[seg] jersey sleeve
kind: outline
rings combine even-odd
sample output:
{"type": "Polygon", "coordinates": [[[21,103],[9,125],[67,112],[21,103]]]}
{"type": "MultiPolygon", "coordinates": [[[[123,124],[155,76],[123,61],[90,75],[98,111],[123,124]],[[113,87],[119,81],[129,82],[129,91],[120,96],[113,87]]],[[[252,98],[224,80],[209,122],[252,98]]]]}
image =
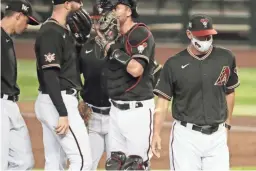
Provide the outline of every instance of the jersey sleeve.
{"type": "Polygon", "coordinates": [[[145,60],[148,64],[149,63],[151,56],[155,56],[153,54],[155,50],[155,42],[152,33],[144,26],[138,26],[131,34],[129,37],[129,42],[131,46],[131,57],[133,58],[137,58],[145,60]]]}
{"type": "Polygon", "coordinates": [[[158,95],[157,96],[161,95],[162,96],[168,100],[170,101],[173,94],[173,85],[171,67],[167,61],[164,65],[162,70],[160,74],[160,76],[156,84],[156,86],[154,90],[154,94],[158,95]]]}
{"type": "Polygon", "coordinates": [[[226,85],[227,90],[231,90],[237,88],[240,84],[238,73],[236,64],[236,60],[234,56],[233,58],[232,65],[230,71],[230,76],[226,85]]]}
{"type": "Polygon", "coordinates": [[[39,50],[39,64],[38,64],[42,69],[54,67],[60,68],[61,66],[60,64],[61,58],[63,55],[63,50],[62,52],[64,39],[60,34],[51,30],[42,34],[40,39],[38,43],[37,41],[37,45],[39,50]]]}

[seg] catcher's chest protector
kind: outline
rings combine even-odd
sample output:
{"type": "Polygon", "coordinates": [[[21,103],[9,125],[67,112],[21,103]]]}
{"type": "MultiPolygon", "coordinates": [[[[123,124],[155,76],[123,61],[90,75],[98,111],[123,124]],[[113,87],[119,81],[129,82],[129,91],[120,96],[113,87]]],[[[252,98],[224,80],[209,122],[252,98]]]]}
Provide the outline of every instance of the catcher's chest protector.
{"type": "MultiPolygon", "coordinates": [[[[126,53],[130,55],[131,57],[132,55],[132,48],[137,48],[142,41],[138,40],[138,41],[132,39],[131,36],[133,34],[137,35],[135,34],[137,33],[132,32],[136,30],[136,28],[141,27],[146,27],[148,30],[148,27],[143,23],[137,23],[129,32],[128,34],[123,35],[125,49],[126,53]]],[[[151,36],[150,32],[149,32],[148,36],[142,39],[147,40],[149,36],[151,36]]],[[[139,36],[138,34],[137,36],[139,36]]]]}
{"type": "MultiPolygon", "coordinates": [[[[142,77],[136,78],[135,78],[128,73],[123,65],[121,65],[118,61],[114,60],[110,60],[109,64],[108,65],[109,70],[108,79],[108,87],[109,95],[120,95],[126,92],[130,91],[135,88],[138,83],[140,82],[141,78],[142,77]]],[[[135,30],[140,29],[139,27],[145,27],[147,28],[145,24],[141,23],[137,23],[129,32],[124,35],[121,36],[118,40],[123,46],[123,50],[130,56],[132,57],[133,53],[133,48],[137,49],[137,48],[141,43],[141,42],[145,41],[151,36],[151,32],[148,32],[148,35],[147,35],[142,38],[141,37],[138,31],[135,30]]]]}

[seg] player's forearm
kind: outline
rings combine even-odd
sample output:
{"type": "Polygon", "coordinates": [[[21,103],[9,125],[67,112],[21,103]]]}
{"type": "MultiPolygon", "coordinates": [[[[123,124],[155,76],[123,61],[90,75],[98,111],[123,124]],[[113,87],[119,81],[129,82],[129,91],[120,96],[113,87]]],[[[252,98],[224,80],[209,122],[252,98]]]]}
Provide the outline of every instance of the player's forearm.
{"type": "Polygon", "coordinates": [[[169,101],[161,97],[159,97],[157,101],[157,103],[154,115],[154,135],[160,135],[164,122],[164,121],[166,117],[167,112],[168,114],[168,107],[169,101]]]}
{"type": "Polygon", "coordinates": [[[129,74],[136,78],[137,77],[141,76],[143,74],[144,70],[143,66],[137,61],[135,59],[131,59],[128,64],[126,69],[129,74]]]}
{"type": "Polygon", "coordinates": [[[63,101],[63,99],[61,95],[61,91],[58,77],[57,73],[58,72],[53,69],[46,69],[48,70],[43,70],[44,74],[44,81],[46,88],[47,92],[48,92],[51,99],[59,114],[59,116],[67,116],[67,110],[63,101]]]}
{"type": "Polygon", "coordinates": [[[226,96],[227,105],[228,109],[228,117],[226,123],[230,125],[231,123],[232,115],[234,107],[235,101],[235,92],[233,92],[227,95],[226,96]]]}

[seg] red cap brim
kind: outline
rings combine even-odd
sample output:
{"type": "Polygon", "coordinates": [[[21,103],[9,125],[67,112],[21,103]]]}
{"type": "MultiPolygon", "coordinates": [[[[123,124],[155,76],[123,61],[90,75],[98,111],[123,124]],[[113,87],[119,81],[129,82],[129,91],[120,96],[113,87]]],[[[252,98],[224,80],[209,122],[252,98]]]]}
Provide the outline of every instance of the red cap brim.
{"type": "Polygon", "coordinates": [[[29,20],[28,24],[31,25],[39,25],[41,23],[34,18],[35,17],[29,16],[28,16],[29,20]]]}
{"type": "Polygon", "coordinates": [[[194,36],[198,36],[198,37],[202,36],[215,35],[217,34],[217,31],[214,29],[208,29],[210,30],[205,30],[195,31],[191,31],[194,36]]]}

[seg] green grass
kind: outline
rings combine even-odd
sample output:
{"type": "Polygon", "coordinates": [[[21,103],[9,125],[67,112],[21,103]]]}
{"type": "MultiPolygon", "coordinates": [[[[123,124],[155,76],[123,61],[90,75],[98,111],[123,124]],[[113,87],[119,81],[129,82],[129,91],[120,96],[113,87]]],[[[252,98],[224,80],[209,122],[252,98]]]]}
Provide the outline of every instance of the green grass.
{"type": "MultiPolygon", "coordinates": [[[[238,72],[239,72],[239,74],[241,85],[237,88],[236,93],[236,104],[234,114],[244,114],[244,113],[256,116],[256,69],[240,68],[238,72]]],[[[18,83],[20,87],[21,91],[21,93],[20,97],[21,101],[28,101],[35,100],[38,93],[38,84],[36,70],[35,60],[18,60],[18,83]]]]}
{"type": "Polygon", "coordinates": [[[22,101],[28,101],[35,100],[37,96],[38,92],[38,84],[37,77],[35,60],[18,60],[18,84],[21,90],[20,99],[22,101]]]}
{"type": "Polygon", "coordinates": [[[239,69],[238,72],[240,80],[241,85],[237,89],[236,96],[237,94],[236,104],[243,105],[256,105],[256,69],[252,69],[252,68],[250,69],[239,69]]]}

